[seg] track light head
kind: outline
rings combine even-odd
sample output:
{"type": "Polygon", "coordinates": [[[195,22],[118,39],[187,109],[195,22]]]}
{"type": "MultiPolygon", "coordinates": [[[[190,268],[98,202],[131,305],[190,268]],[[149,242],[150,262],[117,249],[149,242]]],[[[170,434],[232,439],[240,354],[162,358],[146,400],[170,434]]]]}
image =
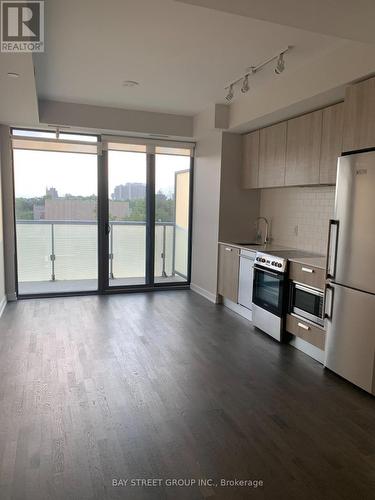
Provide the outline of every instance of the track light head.
{"type": "Polygon", "coordinates": [[[279,75],[280,74],[284,71],[285,67],[284,53],[281,53],[278,58],[276,66],[274,72],[279,75]]]}
{"type": "Polygon", "coordinates": [[[248,92],[250,87],[249,84],[249,74],[246,74],[243,79],[241,90],[242,93],[246,93],[248,92]]]}
{"type": "Polygon", "coordinates": [[[246,68],[244,73],[238,78],[225,87],[227,94],[225,97],[226,101],[229,102],[233,99],[234,95],[234,89],[238,87],[244,95],[246,93],[250,90],[250,85],[249,81],[250,77],[254,77],[257,73],[265,67],[272,63],[273,64],[276,60],[276,65],[274,69],[275,74],[280,75],[285,69],[285,62],[284,57],[287,52],[293,48],[293,46],[287,46],[287,47],[279,51],[274,55],[261,63],[255,66],[253,65],[246,68]]]}
{"type": "Polygon", "coordinates": [[[233,84],[232,83],[229,87],[228,92],[226,96],[227,97],[225,97],[228,102],[231,101],[234,96],[233,88],[233,84]]]}

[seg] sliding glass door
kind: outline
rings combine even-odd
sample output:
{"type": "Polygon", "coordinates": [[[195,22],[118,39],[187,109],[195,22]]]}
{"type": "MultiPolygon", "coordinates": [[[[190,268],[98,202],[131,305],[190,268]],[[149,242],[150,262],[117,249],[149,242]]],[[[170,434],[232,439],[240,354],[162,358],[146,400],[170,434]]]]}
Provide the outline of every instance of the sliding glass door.
{"type": "Polygon", "coordinates": [[[15,208],[17,253],[18,294],[23,295],[52,294],[93,291],[98,290],[98,265],[97,172],[97,154],[88,154],[15,148],[13,152],[14,166],[15,208]]]}
{"type": "Polygon", "coordinates": [[[187,282],[188,277],[189,234],[190,182],[190,157],[184,156],[161,154],[155,154],[155,248],[154,279],[155,283],[187,282]]]}
{"type": "Polygon", "coordinates": [[[108,218],[106,222],[108,241],[108,269],[109,287],[123,287],[146,284],[146,257],[147,201],[146,191],[147,179],[147,155],[143,152],[136,152],[109,150],[107,155],[108,161],[108,218]]]}
{"type": "Polygon", "coordinates": [[[18,292],[21,296],[130,290],[186,285],[190,278],[191,197],[192,167],[191,148],[176,148],[134,140],[135,144],[119,139],[98,141],[98,137],[45,131],[13,131],[13,143],[18,292]]]}

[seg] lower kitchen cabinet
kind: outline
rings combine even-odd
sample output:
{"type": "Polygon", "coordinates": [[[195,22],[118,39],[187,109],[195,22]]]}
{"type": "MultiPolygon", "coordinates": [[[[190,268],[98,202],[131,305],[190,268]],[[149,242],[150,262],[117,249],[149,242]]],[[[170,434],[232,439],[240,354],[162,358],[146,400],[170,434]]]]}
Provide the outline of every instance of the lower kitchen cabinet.
{"type": "Polygon", "coordinates": [[[326,334],[324,330],[306,321],[300,319],[292,315],[288,314],[286,320],[286,330],[290,333],[323,350],[325,349],[325,340],[326,334]]]}
{"type": "Polygon", "coordinates": [[[289,265],[289,279],[298,283],[304,284],[311,287],[321,290],[325,290],[325,282],[326,274],[325,269],[318,268],[297,262],[292,261],[289,265]]]}
{"type": "Polygon", "coordinates": [[[236,303],[238,302],[239,274],[239,259],[240,251],[238,248],[220,244],[219,249],[218,290],[218,294],[236,303]]]}

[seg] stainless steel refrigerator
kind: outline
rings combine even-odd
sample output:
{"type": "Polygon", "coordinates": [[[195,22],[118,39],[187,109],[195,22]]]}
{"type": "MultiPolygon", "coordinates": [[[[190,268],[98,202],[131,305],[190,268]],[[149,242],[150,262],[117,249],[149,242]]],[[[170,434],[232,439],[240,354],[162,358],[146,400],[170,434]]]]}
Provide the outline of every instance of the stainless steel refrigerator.
{"type": "Polygon", "coordinates": [[[327,269],[328,282],[326,296],[327,337],[325,366],[368,392],[375,395],[375,152],[366,152],[361,154],[339,157],[338,168],[334,219],[330,221],[327,269]]]}

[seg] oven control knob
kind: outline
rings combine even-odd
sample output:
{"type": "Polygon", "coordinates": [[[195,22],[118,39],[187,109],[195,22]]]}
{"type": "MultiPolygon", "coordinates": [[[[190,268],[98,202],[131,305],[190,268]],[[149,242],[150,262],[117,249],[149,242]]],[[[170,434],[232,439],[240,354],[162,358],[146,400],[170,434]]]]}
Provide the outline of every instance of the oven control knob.
{"type": "Polygon", "coordinates": [[[262,261],[264,264],[266,261],[266,259],[263,258],[262,261]]]}

